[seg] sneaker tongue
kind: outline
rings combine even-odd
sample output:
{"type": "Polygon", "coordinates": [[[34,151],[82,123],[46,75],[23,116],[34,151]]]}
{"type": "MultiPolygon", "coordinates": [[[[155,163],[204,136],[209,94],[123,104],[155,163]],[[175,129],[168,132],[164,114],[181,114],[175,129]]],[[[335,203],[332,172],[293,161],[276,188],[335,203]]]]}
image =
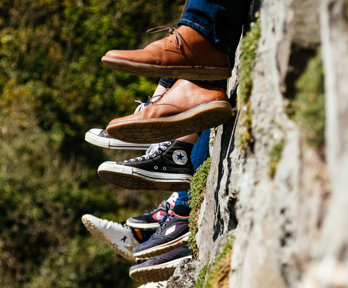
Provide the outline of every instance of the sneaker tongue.
{"type": "Polygon", "coordinates": [[[164,200],[159,204],[159,206],[166,208],[166,204],[167,202],[168,201],[164,200]]]}
{"type": "Polygon", "coordinates": [[[168,198],[166,202],[169,203],[173,208],[178,197],[178,193],[177,192],[173,192],[175,193],[171,193],[173,194],[168,198]]]}

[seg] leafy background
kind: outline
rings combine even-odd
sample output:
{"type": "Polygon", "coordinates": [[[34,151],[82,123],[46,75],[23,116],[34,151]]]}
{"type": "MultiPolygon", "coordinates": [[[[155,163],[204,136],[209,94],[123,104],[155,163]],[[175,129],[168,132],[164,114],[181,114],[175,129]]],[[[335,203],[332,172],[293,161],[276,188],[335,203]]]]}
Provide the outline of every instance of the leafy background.
{"type": "Polygon", "coordinates": [[[133,76],[113,71],[101,63],[100,59],[108,49],[137,49],[160,35],[146,35],[145,30],[160,25],[175,25],[183,6],[183,0],[60,0],[1,0],[0,5],[0,132],[0,287],[45,287],[134,287],[138,286],[128,276],[129,263],[117,256],[112,250],[89,235],[81,223],[81,216],[86,213],[116,221],[122,221],[133,215],[144,212],[163,199],[169,193],[126,191],[117,189],[99,179],[96,173],[97,166],[105,160],[123,160],[135,155],[125,151],[108,151],[94,147],[84,142],[84,132],[93,127],[104,127],[111,119],[132,113],[136,107],[135,99],[145,100],[155,90],[156,80],[133,76]]]}

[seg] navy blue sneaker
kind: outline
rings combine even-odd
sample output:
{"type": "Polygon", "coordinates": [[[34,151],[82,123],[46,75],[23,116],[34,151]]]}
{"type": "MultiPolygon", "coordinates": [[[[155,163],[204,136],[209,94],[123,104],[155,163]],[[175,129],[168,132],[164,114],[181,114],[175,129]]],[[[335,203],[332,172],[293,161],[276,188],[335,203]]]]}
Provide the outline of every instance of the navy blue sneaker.
{"type": "Polygon", "coordinates": [[[130,268],[129,274],[132,279],[136,281],[143,282],[151,282],[164,281],[169,279],[173,274],[175,269],[183,259],[192,259],[192,250],[189,249],[188,245],[184,245],[186,246],[179,247],[175,249],[158,256],[151,258],[140,264],[135,265],[130,268]]]}
{"type": "Polygon", "coordinates": [[[98,175],[105,181],[117,186],[128,189],[137,190],[143,190],[147,189],[151,190],[174,191],[182,191],[190,188],[190,183],[193,173],[193,168],[190,157],[193,145],[188,143],[177,140],[172,141],[167,141],[152,145],[143,156],[121,162],[116,162],[108,161],[101,164],[98,169],[98,175]]]}
{"type": "Polygon", "coordinates": [[[151,211],[138,216],[133,217],[128,219],[126,223],[127,223],[127,225],[133,228],[144,229],[151,229],[155,230],[159,227],[159,223],[162,221],[168,210],[173,209],[173,205],[172,207],[166,200],[164,200],[152,210],[151,211]]]}
{"type": "Polygon", "coordinates": [[[169,210],[167,216],[164,220],[154,234],[151,235],[150,239],[144,242],[137,246],[133,250],[133,256],[139,258],[146,258],[154,256],[160,255],[175,248],[182,246],[188,243],[189,231],[188,223],[190,216],[181,216],[174,213],[173,210],[169,210]]]}

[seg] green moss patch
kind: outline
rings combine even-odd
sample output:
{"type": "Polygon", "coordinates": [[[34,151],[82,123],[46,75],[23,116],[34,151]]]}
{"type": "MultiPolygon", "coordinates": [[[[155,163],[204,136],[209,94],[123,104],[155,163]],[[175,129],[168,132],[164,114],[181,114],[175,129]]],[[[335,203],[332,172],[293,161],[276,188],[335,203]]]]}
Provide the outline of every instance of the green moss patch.
{"type": "Polygon", "coordinates": [[[315,56],[309,60],[305,69],[295,83],[296,94],[294,99],[288,105],[287,110],[289,117],[295,121],[299,125],[302,135],[308,144],[315,148],[320,149],[324,144],[325,103],[324,94],[324,74],[323,70],[320,50],[318,50],[315,56]]]}
{"type": "Polygon", "coordinates": [[[194,288],[203,288],[203,286],[205,282],[206,275],[208,270],[208,264],[209,266],[208,262],[207,264],[203,266],[199,273],[198,278],[197,276],[196,286],[195,284],[194,288]]]}
{"type": "Polygon", "coordinates": [[[197,225],[201,204],[204,198],[207,179],[209,172],[211,164],[211,158],[208,158],[197,170],[193,177],[191,181],[190,196],[189,200],[191,209],[189,227],[191,233],[189,238],[189,242],[193,251],[196,256],[198,252],[197,244],[195,239],[198,229],[197,225]]]}
{"type": "Polygon", "coordinates": [[[274,178],[275,175],[278,167],[278,163],[281,158],[282,154],[285,144],[284,140],[281,141],[273,146],[269,153],[269,168],[268,173],[270,178],[274,178]]]}
{"type": "Polygon", "coordinates": [[[233,235],[228,241],[223,244],[222,250],[217,256],[214,262],[209,265],[208,264],[203,267],[199,274],[195,288],[228,288],[228,282],[230,269],[230,265],[233,248],[234,239],[233,235]]]}
{"type": "Polygon", "coordinates": [[[237,146],[242,148],[243,150],[247,150],[253,142],[252,131],[252,116],[249,98],[250,98],[251,93],[253,85],[252,80],[252,70],[253,66],[256,56],[258,44],[261,34],[260,22],[255,22],[251,27],[251,29],[246,35],[242,41],[242,51],[240,63],[238,70],[239,76],[239,85],[238,106],[241,111],[240,118],[240,133],[237,139],[237,146]]]}
{"type": "Polygon", "coordinates": [[[253,85],[252,80],[252,70],[254,61],[255,61],[258,44],[261,34],[260,22],[255,22],[251,27],[250,31],[246,35],[242,41],[242,48],[241,46],[242,51],[240,63],[238,70],[239,76],[239,94],[240,92],[239,102],[242,106],[248,103],[252,88],[253,85]]]}

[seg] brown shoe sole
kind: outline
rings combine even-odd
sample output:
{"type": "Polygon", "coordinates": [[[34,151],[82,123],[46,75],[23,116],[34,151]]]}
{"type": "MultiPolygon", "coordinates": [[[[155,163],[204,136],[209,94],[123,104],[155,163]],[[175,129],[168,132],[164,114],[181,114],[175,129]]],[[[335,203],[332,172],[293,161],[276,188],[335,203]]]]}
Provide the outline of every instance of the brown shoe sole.
{"type": "Polygon", "coordinates": [[[218,126],[228,121],[232,116],[233,109],[229,103],[225,101],[214,101],[209,103],[200,105],[192,109],[173,116],[158,118],[143,120],[126,121],[108,125],[107,130],[108,134],[114,138],[124,141],[136,143],[157,143],[163,141],[175,139],[179,137],[202,131],[206,129],[218,126]]]}
{"type": "Polygon", "coordinates": [[[141,63],[124,60],[122,60],[104,56],[101,61],[106,65],[112,69],[136,75],[140,76],[155,77],[159,77],[183,79],[192,80],[222,80],[231,77],[231,68],[209,67],[205,67],[177,66],[164,66],[148,64],[141,63]]]}
{"type": "MultiPolygon", "coordinates": [[[[129,275],[132,279],[136,281],[145,283],[152,282],[166,281],[167,280],[173,275],[175,269],[179,263],[172,265],[164,263],[148,267],[144,267],[131,271],[129,275]]],[[[181,259],[181,260],[187,258],[187,259],[192,258],[188,256],[181,259]]]]}
{"type": "Polygon", "coordinates": [[[125,189],[138,190],[143,190],[147,189],[149,190],[172,191],[184,191],[190,189],[190,181],[175,181],[177,182],[166,180],[154,180],[144,177],[140,175],[134,175],[115,173],[111,171],[106,171],[100,170],[102,171],[98,171],[98,175],[105,181],[114,185],[125,189]]]}

